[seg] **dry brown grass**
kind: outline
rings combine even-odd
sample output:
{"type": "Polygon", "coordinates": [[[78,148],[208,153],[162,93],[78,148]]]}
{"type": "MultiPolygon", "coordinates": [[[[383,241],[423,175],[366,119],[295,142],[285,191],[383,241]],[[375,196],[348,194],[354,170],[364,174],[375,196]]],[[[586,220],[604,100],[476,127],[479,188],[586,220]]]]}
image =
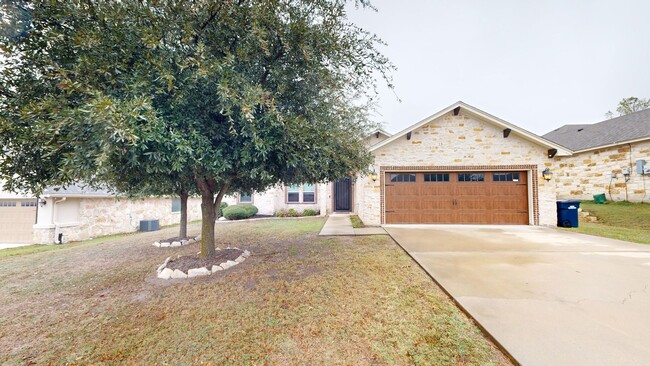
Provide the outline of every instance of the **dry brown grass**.
{"type": "MultiPolygon", "coordinates": [[[[3,274],[0,286],[0,364],[162,364],[181,365],[200,364],[237,365],[256,364],[304,365],[337,364],[362,365],[453,365],[509,364],[507,360],[453,304],[419,267],[386,236],[325,238],[316,236],[324,219],[309,219],[217,224],[219,246],[235,246],[252,251],[252,256],[240,265],[211,276],[187,280],[164,281],[155,278],[155,269],[167,256],[197,252],[198,244],[177,248],[157,248],[150,245],[155,239],[171,235],[175,228],[123,237],[46,252],[17,255],[0,259],[3,274]]],[[[197,233],[199,225],[190,226],[190,233],[197,233]]]]}

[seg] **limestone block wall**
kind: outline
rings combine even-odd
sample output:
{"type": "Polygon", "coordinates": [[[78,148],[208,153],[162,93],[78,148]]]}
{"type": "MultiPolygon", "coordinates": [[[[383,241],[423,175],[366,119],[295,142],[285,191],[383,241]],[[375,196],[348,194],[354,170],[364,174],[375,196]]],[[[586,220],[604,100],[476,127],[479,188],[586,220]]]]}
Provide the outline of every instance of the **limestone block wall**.
{"type": "Polygon", "coordinates": [[[633,202],[650,202],[650,176],[638,174],[636,170],[636,160],[645,160],[650,166],[650,140],[642,142],[622,145],[578,153],[568,157],[559,157],[555,158],[554,180],[557,186],[558,198],[563,199],[571,199],[592,200],[594,194],[606,194],[608,200],[620,201],[627,200],[633,202]],[[622,173],[622,168],[629,168],[631,174],[627,182],[622,173]],[[612,174],[616,175],[613,179],[612,174]]]}
{"type": "MultiPolygon", "coordinates": [[[[512,133],[508,138],[503,138],[503,129],[461,112],[457,117],[450,113],[412,131],[411,140],[403,136],[389,144],[374,151],[375,161],[375,170],[379,173],[382,166],[443,166],[448,167],[479,166],[487,170],[492,166],[512,166],[531,165],[535,167],[535,171],[530,171],[529,176],[537,175],[538,187],[534,187],[532,180],[529,180],[529,189],[538,189],[537,202],[533,202],[533,196],[528,196],[532,213],[537,204],[539,215],[539,225],[556,225],[556,202],[555,182],[546,182],[541,177],[541,171],[546,167],[552,167],[554,162],[547,155],[547,149],[512,133]]],[[[381,186],[379,178],[376,182],[365,180],[363,186],[364,201],[359,213],[365,224],[376,225],[381,224],[381,209],[380,204],[381,186]]],[[[535,221],[531,217],[531,224],[535,221]]]]}
{"type": "MultiPolygon", "coordinates": [[[[159,219],[161,226],[175,224],[180,221],[180,213],[172,213],[172,198],[147,198],[143,199],[111,198],[67,198],[57,214],[53,215],[44,210],[42,217],[40,211],[38,224],[34,226],[34,243],[53,244],[59,233],[63,233],[64,242],[84,240],[107,235],[139,231],[139,221],[147,219],[159,219]],[[71,207],[75,207],[78,211],[77,213],[63,212],[71,207]],[[44,215],[49,214],[50,218],[44,215]]],[[[201,219],[200,198],[189,198],[188,203],[188,221],[201,219]]],[[[49,199],[47,205],[54,205],[53,200],[49,199]]]]}

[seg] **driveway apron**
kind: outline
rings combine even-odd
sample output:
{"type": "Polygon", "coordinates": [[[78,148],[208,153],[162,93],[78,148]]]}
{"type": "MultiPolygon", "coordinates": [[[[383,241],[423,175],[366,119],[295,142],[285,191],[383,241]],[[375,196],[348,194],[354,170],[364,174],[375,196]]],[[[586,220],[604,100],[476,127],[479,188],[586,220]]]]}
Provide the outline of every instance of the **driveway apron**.
{"type": "Polygon", "coordinates": [[[521,365],[650,365],[650,246],[586,235],[549,228],[523,226],[423,225],[386,225],[385,230],[521,365]]]}

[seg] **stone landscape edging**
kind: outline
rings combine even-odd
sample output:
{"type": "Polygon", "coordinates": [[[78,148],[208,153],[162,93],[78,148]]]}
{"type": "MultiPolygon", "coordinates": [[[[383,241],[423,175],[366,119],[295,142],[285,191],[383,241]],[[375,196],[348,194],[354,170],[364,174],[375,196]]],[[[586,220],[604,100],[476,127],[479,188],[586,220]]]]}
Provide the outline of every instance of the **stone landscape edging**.
{"type": "Polygon", "coordinates": [[[185,239],[178,241],[170,241],[172,242],[164,241],[157,241],[152,244],[153,246],[158,247],[175,247],[182,246],[198,242],[201,240],[200,234],[199,236],[189,238],[189,239],[185,240],[185,239]]]}
{"type": "MultiPolygon", "coordinates": [[[[242,251],[239,257],[234,260],[228,260],[218,265],[213,265],[211,269],[207,269],[206,267],[202,267],[189,269],[186,273],[178,269],[172,270],[166,267],[171,260],[169,256],[157,269],[157,277],[161,279],[180,279],[191,278],[210,275],[216,272],[228,269],[243,262],[247,258],[251,255],[250,251],[240,249],[235,247],[233,248],[228,247],[225,249],[234,249],[242,251]]],[[[217,250],[221,250],[220,248],[216,248],[217,250]]],[[[180,254],[179,256],[176,258],[180,258],[180,254]]]]}

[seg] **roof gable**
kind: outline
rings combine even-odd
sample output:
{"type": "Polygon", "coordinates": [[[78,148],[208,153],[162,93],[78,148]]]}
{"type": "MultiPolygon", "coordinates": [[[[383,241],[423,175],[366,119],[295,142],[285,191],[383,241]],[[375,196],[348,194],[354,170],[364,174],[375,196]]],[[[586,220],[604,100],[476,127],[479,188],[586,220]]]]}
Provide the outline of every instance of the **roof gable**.
{"type": "Polygon", "coordinates": [[[570,150],[556,143],[552,142],[537,135],[489,114],[461,101],[459,101],[424,119],[393,135],[389,138],[371,147],[370,151],[376,150],[393,142],[415,130],[433,121],[450,113],[454,113],[458,114],[461,111],[505,130],[509,130],[508,133],[516,135],[528,141],[548,149],[557,149],[557,155],[562,156],[572,155],[570,150]]]}
{"type": "Polygon", "coordinates": [[[650,108],[637,112],[603,121],[593,124],[587,124],[565,125],[544,135],[544,137],[559,144],[575,151],[581,151],[588,150],[640,140],[650,139],[650,108]]]}

